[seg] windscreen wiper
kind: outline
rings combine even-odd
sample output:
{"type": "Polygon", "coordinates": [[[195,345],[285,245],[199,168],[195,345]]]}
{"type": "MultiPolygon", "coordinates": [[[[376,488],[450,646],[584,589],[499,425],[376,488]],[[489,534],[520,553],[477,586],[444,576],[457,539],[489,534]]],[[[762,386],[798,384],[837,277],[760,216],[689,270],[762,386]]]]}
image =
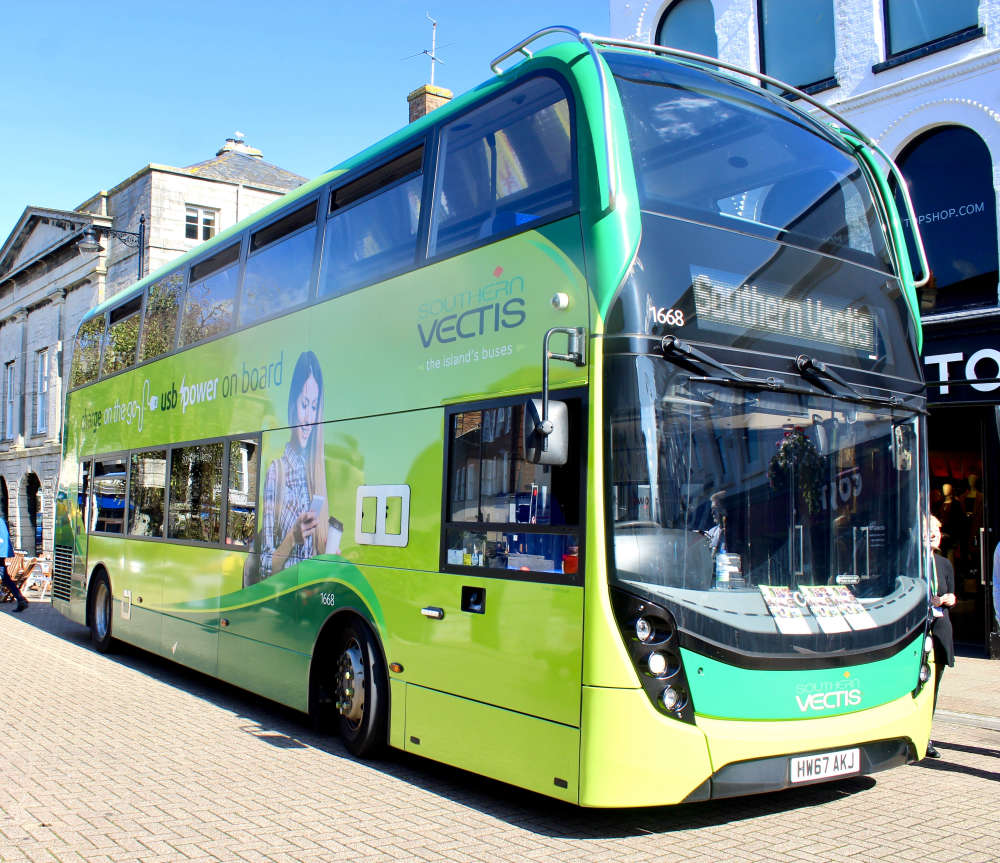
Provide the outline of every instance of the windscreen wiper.
{"type": "Polygon", "coordinates": [[[863,394],[825,363],[813,357],[803,354],[796,357],[795,366],[800,375],[821,387],[834,396],[863,403],[888,407],[892,409],[899,408],[925,414],[929,413],[918,407],[908,405],[894,395],[886,396],[863,394]],[[835,382],[841,389],[840,393],[824,382],[823,378],[835,382]]]}
{"type": "Polygon", "coordinates": [[[729,366],[713,358],[706,353],[673,335],[665,335],[661,341],[661,347],[664,357],[670,359],[680,359],[696,367],[699,363],[723,372],[732,379],[738,381],[744,381],[748,379],[729,366]]]}

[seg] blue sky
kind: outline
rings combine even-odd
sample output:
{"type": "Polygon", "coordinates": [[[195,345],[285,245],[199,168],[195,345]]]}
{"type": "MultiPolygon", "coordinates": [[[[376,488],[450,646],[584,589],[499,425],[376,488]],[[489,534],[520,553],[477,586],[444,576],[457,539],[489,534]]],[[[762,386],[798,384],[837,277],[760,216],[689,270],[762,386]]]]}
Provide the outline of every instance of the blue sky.
{"type": "Polygon", "coordinates": [[[600,35],[609,32],[608,0],[510,0],[488,4],[455,0],[371,0],[359,3],[314,0],[165,2],[113,4],[39,0],[6,5],[0,41],[0,178],[0,244],[6,239],[27,204],[70,210],[101,189],[109,189],[150,162],[183,167],[212,157],[226,138],[239,131],[273,163],[310,178],[407,123],[406,94],[429,80],[429,59],[410,56],[430,48],[431,28],[425,13],[438,20],[438,54],[445,62],[437,67],[435,83],[459,94],[490,77],[489,61],[528,34],[549,24],[568,24],[600,35]]]}

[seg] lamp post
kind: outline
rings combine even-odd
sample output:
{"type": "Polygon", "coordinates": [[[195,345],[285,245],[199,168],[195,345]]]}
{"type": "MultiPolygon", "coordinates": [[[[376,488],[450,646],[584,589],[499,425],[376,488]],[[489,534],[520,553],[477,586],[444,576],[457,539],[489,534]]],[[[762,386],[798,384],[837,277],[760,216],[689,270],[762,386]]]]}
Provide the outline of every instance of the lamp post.
{"type": "Polygon", "coordinates": [[[88,253],[100,251],[100,234],[113,237],[129,247],[138,249],[138,279],[141,280],[143,276],[143,254],[145,235],[145,215],[141,214],[139,220],[139,232],[133,232],[118,230],[92,224],[88,225],[78,243],[80,251],[88,253]]]}

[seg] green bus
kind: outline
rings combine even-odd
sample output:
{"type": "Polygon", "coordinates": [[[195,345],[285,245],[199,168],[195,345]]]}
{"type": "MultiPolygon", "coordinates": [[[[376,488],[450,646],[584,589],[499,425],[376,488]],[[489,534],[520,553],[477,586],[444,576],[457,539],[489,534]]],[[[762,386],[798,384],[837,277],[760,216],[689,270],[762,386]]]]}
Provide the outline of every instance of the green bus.
{"type": "Polygon", "coordinates": [[[820,123],[765,76],[761,87],[715,60],[550,27],[495,60],[493,79],[312,181],[92,310],[78,328],[67,395],[53,585],[54,607],[89,629],[99,651],[122,640],[311,715],[360,757],[391,746],[587,807],[658,805],[766,791],[882,770],[923,756],[931,726],[928,553],[920,522],[927,503],[926,430],[914,272],[920,238],[903,236],[891,160],[847,122],[820,123]]]}

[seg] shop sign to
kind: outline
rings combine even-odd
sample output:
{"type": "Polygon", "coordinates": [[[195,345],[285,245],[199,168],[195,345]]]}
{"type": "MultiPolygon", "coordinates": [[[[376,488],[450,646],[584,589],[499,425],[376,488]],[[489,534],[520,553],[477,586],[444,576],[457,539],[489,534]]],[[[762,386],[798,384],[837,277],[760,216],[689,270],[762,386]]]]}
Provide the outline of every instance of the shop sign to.
{"type": "Polygon", "coordinates": [[[923,359],[927,384],[927,393],[929,401],[1000,401],[1000,335],[993,335],[990,339],[961,338],[928,341],[923,359]]]}

